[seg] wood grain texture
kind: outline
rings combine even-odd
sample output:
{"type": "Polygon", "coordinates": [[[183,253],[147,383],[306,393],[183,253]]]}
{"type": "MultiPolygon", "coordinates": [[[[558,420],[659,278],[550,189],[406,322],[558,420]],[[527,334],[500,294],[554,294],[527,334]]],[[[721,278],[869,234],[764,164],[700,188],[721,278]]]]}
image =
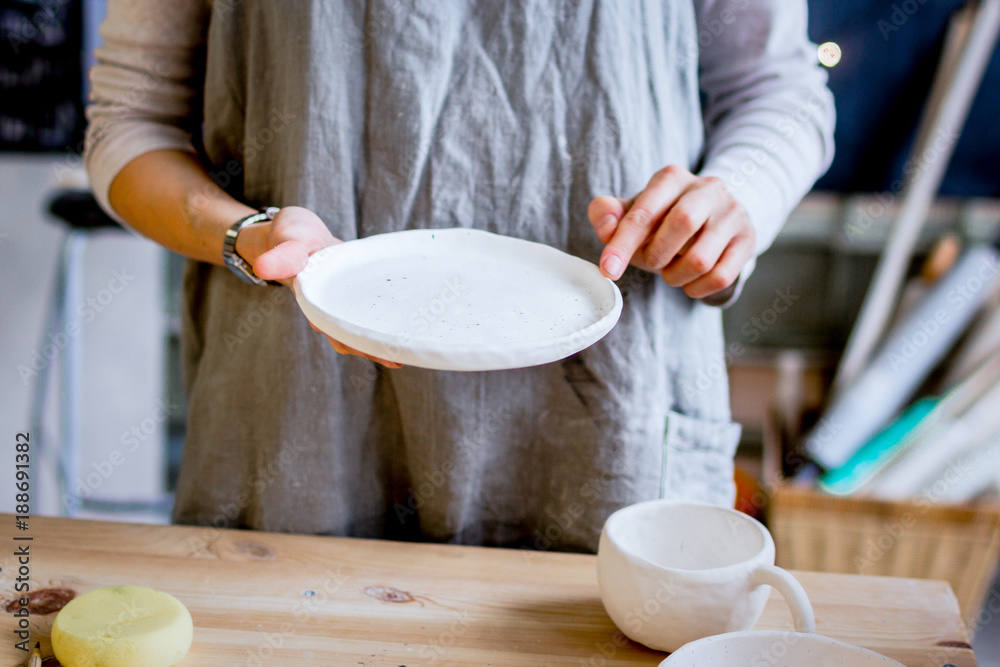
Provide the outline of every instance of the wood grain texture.
{"type": "MultiPolygon", "coordinates": [[[[195,644],[182,665],[353,665],[411,667],[419,665],[578,666],[657,665],[665,657],[626,640],[607,617],[599,600],[594,556],[276,534],[173,526],[169,527],[37,517],[31,519],[31,588],[68,587],[80,593],[114,583],[143,585],[172,593],[189,607],[195,623],[195,644]]],[[[819,632],[894,657],[910,667],[972,667],[976,664],[951,590],[946,582],[799,572],[797,576],[813,601],[819,632]]],[[[4,612],[0,621],[0,665],[24,664],[27,657],[13,648],[15,618],[4,612]]],[[[757,628],[791,629],[791,617],[779,595],[773,593],[757,628]]],[[[12,599],[17,564],[10,547],[0,557],[0,595],[12,599]]],[[[48,637],[54,614],[32,617],[32,642],[42,640],[43,655],[52,655],[48,637]]],[[[0,525],[13,526],[13,517],[0,514],[0,525]]]]}

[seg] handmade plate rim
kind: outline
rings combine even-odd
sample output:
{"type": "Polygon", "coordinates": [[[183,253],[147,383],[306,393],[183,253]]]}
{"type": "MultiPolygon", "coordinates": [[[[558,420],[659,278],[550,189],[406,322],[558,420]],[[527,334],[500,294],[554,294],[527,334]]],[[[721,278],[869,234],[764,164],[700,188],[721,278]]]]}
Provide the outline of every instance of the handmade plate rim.
{"type": "Polygon", "coordinates": [[[672,653],[660,663],[658,667],[674,667],[679,660],[686,659],[693,657],[690,653],[697,650],[702,646],[724,642],[738,642],[744,640],[783,640],[790,636],[817,643],[824,646],[834,648],[859,657],[864,657],[872,659],[877,658],[884,662],[887,667],[904,667],[899,661],[872,650],[817,633],[804,633],[787,630],[746,630],[714,635],[691,641],[685,644],[672,653]]]}
{"type": "Polygon", "coordinates": [[[607,290],[607,297],[614,301],[603,315],[583,328],[556,337],[516,343],[499,343],[464,345],[409,340],[397,334],[364,326],[330,313],[316,304],[309,296],[314,284],[309,274],[324,275],[322,266],[346,253],[355,254],[361,244],[387,243],[386,237],[413,234],[423,236],[440,234],[469,236],[481,243],[498,243],[525,248],[582,272],[587,270],[600,271],[592,263],[548,245],[473,228],[454,227],[446,228],[413,229],[374,235],[324,248],[311,256],[306,268],[293,281],[293,289],[297,302],[310,321],[330,336],[369,355],[384,358],[387,351],[394,352],[392,360],[404,364],[444,370],[497,370],[537,365],[565,358],[591,345],[609,332],[619,319],[623,305],[622,294],[614,282],[598,273],[592,284],[607,290]]]}

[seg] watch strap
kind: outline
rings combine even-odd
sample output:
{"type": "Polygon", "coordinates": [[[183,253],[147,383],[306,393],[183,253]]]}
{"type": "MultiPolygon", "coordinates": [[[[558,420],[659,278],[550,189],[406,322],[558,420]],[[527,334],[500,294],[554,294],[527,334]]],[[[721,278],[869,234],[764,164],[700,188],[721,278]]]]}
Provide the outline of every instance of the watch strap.
{"type": "Polygon", "coordinates": [[[257,285],[276,285],[281,284],[274,281],[267,281],[256,275],[251,265],[238,254],[235,247],[237,236],[244,227],[257,223],[272,220],[280,207],[264,207],[255,213],[244,217],[234,223],[227,231],[224,238],[222,251],[224,263],[238,278],[247,283],[257,285]]]}

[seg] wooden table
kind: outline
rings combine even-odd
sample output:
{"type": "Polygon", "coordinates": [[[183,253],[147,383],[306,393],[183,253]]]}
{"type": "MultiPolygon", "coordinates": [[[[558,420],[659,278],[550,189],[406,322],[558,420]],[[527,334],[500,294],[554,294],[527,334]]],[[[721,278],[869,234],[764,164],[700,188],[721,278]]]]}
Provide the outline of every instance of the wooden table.
{"type": "MultiPolygon", "coordinates": [[[[426,665],[571,665],[576,666],[657,665],[665,656],[631,643],[620,634],[605,613],[599,600],[594,556],[304,536],[33,517],[30,523],[31,542],[12,542],[14,517],[0,514],[4,545],[0,559],[0,591],[11,599],[17,567],[12,545],[30,543],[31,590],[64,586],[80,592],[111,584],[138,584],[170,592],[189,607],[195,623],[195,643],[182,665],[383,665],[392,667],[426,665]]],[[[812,599],[820,633],[872,649],[914,667],[970,667],[976,664],[951,590],[945,582],[798,572],[797,576],[812,599]]],[[[3,612],[0,624],[0,665],[22,664],[25,655],[13,648],[14,617],[3,612]]],[[[790,630],[790,614],[779,597],[774,593],[757,627],[790,630]]],[[[45,656],[52,653],[47,639],[54,614],[33,616],[31,643],[40,638],[45,656]]]]}

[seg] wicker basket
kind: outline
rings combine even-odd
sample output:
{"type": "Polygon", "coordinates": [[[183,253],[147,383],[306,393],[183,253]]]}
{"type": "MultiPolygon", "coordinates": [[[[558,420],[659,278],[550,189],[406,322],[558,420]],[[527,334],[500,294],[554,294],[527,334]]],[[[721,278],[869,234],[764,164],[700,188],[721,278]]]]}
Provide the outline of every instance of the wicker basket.
{"type": "Polygon", "coordinates": [[[772,492],[767,521],[775,540],[778,566],[792,569],[947,580],[954,591],[970,634],[975,631],[983,604],[992,584],[994,571],[1000,551],[1000,508],[993,505],[973,506],[952,506],[913,502],[890,502],[836,497],[778,485],[772,492]]]}
{"type": "Polygon", "coordinates": [[[789,569],[943,580],[949,582],[956,596],[970,636],[975,634],[986,597],[990,592],[1000,555],[1000,504],[986,503],[960,506],[930,503],[926,501],[890,502],[870,499],[838,497],[791,486],[781,478],[779,464],[782,454],[781,423],[773,413],[765,429],[764,477],[768,490],[767,523],[776,543],[776,561],[779,566],[789,569]]]}

